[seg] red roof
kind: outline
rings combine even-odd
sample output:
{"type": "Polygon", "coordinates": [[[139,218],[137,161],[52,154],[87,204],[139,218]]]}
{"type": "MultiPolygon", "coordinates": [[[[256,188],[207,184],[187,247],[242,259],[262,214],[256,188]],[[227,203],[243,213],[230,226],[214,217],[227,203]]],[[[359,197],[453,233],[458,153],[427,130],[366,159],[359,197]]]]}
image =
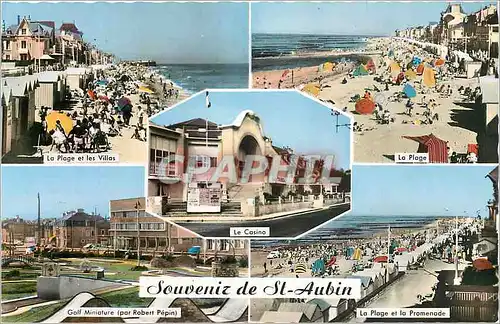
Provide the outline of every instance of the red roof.
{"type": "Polygon", "coordinates": [[[448,163],[448,154],[447,147],[448,149],[447,141],[442,140],[432,134],[421,136],[403,136],[403,138],[413,140],[419,143],[418,153],[429,153],[429,163],[448,163]]]}

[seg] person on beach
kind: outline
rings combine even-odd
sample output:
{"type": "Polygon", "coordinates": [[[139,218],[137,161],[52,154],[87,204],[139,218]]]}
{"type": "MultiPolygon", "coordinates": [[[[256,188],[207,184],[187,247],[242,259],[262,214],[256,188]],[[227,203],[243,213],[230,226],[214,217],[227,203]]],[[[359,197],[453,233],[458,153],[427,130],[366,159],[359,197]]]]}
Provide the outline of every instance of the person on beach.
{"type": "Polygon", "coordinates": [[[64,153],[68,153],[70,149],[69,150],[69,145],[66,136],[60,130],[56,128],[55,130],[50,130],[49,134],[52,138],[52,144],[49,150],[50,151],[52,151],[53,147],[55,146],[57,150],[61,153],[63,153],[61,149],[64,145],[65,151],[64,153]]]}
{"type": "Polygon", "coordinates": [[[267,273],[267,265],[265,261],[263,265],[264,271],[264,273],[267,273]]]}

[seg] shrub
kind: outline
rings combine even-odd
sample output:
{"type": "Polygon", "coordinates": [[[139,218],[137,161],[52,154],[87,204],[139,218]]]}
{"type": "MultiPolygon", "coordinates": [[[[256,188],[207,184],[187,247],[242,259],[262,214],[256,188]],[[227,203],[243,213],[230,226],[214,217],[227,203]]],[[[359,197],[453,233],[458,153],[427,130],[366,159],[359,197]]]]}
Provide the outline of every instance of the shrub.
{"type": "Polygon", "coordinates": [[[221,258],[220,263],[223,264],[233,264],[238,263],[237,259],[233,256],[228,256],[221,258]]]}
{"type": "Polygon", "coordinates": [[[6,280],[7,279],[15,277],[19,277],[20,275],[20,271],[16,269],[8,271],[5,275],[6,280]]]}
{"type": "Polygon", "coordinates": [[[131,268],[130,271],[147,271],[148,269],[148,267],[144,266],[135,266],[131,268]]]}
{"type": "Polygon", "coordinates": [[[248,266],[248,257],[244,256],[245,257],[240,258],[238,262],[239,263],[239,267],[242,268],[247,268],[248,266]]]}

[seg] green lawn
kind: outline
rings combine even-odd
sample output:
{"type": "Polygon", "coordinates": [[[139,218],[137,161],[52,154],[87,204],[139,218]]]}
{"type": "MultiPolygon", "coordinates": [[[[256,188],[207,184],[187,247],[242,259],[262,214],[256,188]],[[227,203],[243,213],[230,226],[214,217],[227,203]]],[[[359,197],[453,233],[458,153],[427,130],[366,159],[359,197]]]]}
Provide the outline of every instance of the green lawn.
{"type": "Polygon", "coordinates": [[[2,300],[8,300],[25,297],[32,296],[37,296],[36,284],[36,280],[32,282],[20,282],[6,283],[2,283],[2,300]]]}
{"type": "Polygon", "coordinates": [[[33,308],[21,314],[1,318],[3,323],[12,323],[16,322],[27,323],[32,323],[41,321],[55,313],[65,305],[65,302],[55,304],[33,308]]]}
{"type": "Polygon", "coordinates": [[[129,288],[115,291],[102,294],[98,295],[109,303],[111,307],[146,307],[152,302],[153,298],[139,298],[139,287],[133,287],[129,288]]]}

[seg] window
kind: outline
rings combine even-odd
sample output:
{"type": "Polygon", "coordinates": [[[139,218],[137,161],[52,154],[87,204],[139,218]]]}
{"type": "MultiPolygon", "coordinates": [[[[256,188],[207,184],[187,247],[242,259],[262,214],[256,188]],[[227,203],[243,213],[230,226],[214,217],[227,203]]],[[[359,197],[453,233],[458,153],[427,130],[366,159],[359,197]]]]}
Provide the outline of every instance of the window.
{"type": "Polygon", "coordinates": [[[5,42],[5,48],[6,50],[10,50],[11,48],[10,49],[11,45],[10,47],[10,42],[11,41],[7,40],[5,42]]]}
{"type": "Polygon", "coordinates": [[[25,28],[24,28],[21,30],[21,34],[24,35],[28,34],[27,33],[27,29],[25,28]]]}
{"type": "Polygon", "coordinates": [[[207,240],[207,248],[208,250],[212,250],[214,249],[213,240],[207,240]]]}
{"type": "Polygon", "coordinates": [[[6,55],[6,60],[10,60],[10,55],[6,55]]]}
{"type": "Polygon", "coordinates": [[[28,58],[27,54],[21,54],[20,57],[21,61],[27,61],[28,59],[28,58]]]}
{"type": "Polygon", "coordinates": [[[217,167],[217,157],[210,157],[210,167],[217,167]]]}
{"type": "Polygon", "coordinates": [[[26,49],[27,47],[27,42],[25,41],[21,41],[21,47],[22,49],[26,49]]]}

